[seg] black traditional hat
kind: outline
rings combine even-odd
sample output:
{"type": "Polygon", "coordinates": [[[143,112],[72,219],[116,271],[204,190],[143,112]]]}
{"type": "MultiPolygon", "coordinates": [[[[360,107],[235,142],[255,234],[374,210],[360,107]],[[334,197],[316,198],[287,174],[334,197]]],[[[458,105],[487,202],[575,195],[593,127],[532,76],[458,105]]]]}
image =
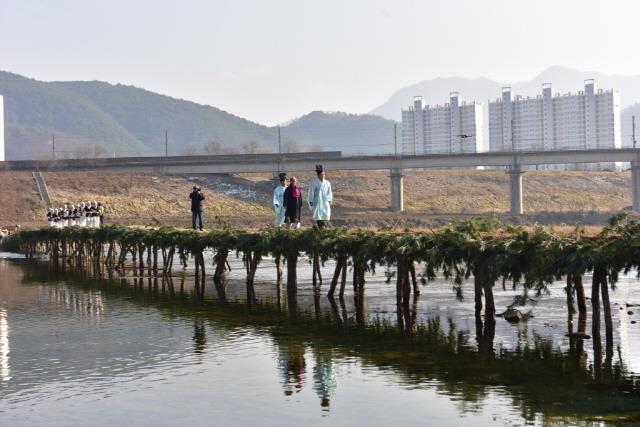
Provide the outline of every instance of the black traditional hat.
{"type": "Polygon", "coordinates": [[[280,182],[281,181],[282,181],[286,180],[287,176],[288,175],[284,172],[282,172],[278,174],[280,182]]]}
{"type": "Polygon", "coordinates": [[[323,173],[324,172],[323,167],[321,164],[317,164],[316,166],[315,164],[315,169],[317,174],[323,173]]]}

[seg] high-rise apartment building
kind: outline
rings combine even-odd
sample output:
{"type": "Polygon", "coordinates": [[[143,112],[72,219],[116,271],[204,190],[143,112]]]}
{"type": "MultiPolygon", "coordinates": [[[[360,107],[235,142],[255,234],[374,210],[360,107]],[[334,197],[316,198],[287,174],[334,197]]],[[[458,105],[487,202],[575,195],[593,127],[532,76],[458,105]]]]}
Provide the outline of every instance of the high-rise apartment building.
{"type": "Polygon", "coordinates": [[[450,102],[442,106],[423,106],[422,97],[418,96],[414,97],[414,105],[402,110],[402,153],[406,155],[428,154],[463,153],[480,152],[483,141],[483,112],[481,103],[471,103],[461,102],[458,92],[452,92],[450,96],[450,102]]]}
{"type": "Polygon", "coordinates": [[[503,88],[501,97],[489,104],[489,123],[490,151],[516,151],[621,148],[619,91],[615,90],[595,90],[594,80],[586,80],[584,90],[574,94],[552,94],[551,84],[543,84],[542,93],[534,98],[517,96],[512,99],[511,88],[503,88]]]}

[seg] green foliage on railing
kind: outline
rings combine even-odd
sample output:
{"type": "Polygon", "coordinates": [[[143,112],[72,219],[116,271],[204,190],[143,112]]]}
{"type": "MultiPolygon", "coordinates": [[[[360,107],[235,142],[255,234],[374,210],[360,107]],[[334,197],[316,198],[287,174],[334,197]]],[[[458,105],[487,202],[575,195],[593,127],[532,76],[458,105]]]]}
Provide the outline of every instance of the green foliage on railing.
{"type": "Polygon", "coordinates": [[[3,248],[30,254],[49,251],[55,245],[78,243],[97,245],[116,244],[123,248],[139,246],[167,250],[172,249],[183,257],[199,254],[206,250],[227,250],[246,255],[251,253],[263,256],[285,257],[302,254],[319,257],[323,261],[342,258],[373,272],[377,266],[391,267],[401,262],[416,262],[425,265],[420,277],[431,280],[438,274],[452,281],[455,290],[459,292],[464,280],[472,276],[481,277],[483,281],[493,283],[500,280],[504,283],[521,284],[542,293],[548,284],[568,274],[581,275],[592,270],[597,265],[605,267],[613,284],[617,280],[619,271],[627,272],[640,266],[640,222],[618,215],[598,235],[588,236],[579,228],[570,233],[556,233],[553,229],[538,227],[531,229],[502,225],[493,220],[469,220],[456,222],[436,231],[405,231],[336,228],[313,228],[294,230],[272,227],[256,231],[246,231],[221,223],[216,228],[201,232],[163,226],[158,228],[138,228],[113,225],[97,229],[70,227],[62,229],[48,228],[22,231],[5,239],[3,248]]]}

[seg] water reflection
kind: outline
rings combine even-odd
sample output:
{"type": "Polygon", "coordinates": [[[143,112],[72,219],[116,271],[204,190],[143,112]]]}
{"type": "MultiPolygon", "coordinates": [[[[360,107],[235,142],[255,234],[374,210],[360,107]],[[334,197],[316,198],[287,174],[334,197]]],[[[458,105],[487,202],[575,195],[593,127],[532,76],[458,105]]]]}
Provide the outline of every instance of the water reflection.
{"type": "Polygon", "coordinates": [[[0,381],[9,381],[11,378],[10,374],[9,355],[10,348],[9,347],[9,326],[7,318],[7,310],[0,308],[0,381]]]}
{"type": "Polygon", "coordinates": [[[194,349],[195,354],[201,354],[205,352],[206,344],[206,329],[203,320],[197,318],[194,322],[194,331],[193,335],[194,349]]]}
{"type": "Polygon", "coordinates": [[[85,313],[90,317],[100,320],[104,310],[104,305],[102,299],[102,294],[98,291],[90,291],[82,293],[75,292],[67,288],[53,285],[41,288],[42,295],[52,304],[63,307],[67,310],[78,313],[85,313]]]}
{"type": "Polygon", "coordinates": [[[313,373],[314,385],[314,390],[319,398],[321,407],[328,409],[330,405],[330,399],[336,388],[337,384],[334,368],[333,356],[331,351],[324,351],[317,347],[315,347],[313,351],[314,363],[313,373]]]}
{"type": "Polygon", "coordinates": [[[298,342],[290,342],[287,337],[279,337],[275,336],[273,342],[277,349],[277,366],[280,373],[285,396],[290,396],[294,393],[300,392],[304,386],[306,374],[305,346],[298,342]]]}
{"type": "MultiPolygon", "coordinates": [[[[364,371],[392,372],[393,383],[412,388],[432,389],[459,402],[460,413],[478,410],[497,393],[511,402],[525,421],[571,419],[573,424],[587,423],[599,415],[637,416],[640,388],[637,377],[628,372],[621,351],[618,358],[606,358],[604,363],[589,365],[583,339],[571,340],[569,350],[564,353],[548,338],[532,332],[525,326],[519,327],[513,348],[495,348],[496,321],[475,318],[475,344],[472,324],[467,327],[453,315],[441,320],[440,316],[419,321],[418,298],[392,315],[371,318],[365,296],[357,295],[349,308],[345,299],[320,300],[316,293],[302,289],[296,298],[288,298],[286,304],[277,298],[261,295],[259,285],[249,293],[236,282],[215,283],[207,282],[204,290],[195,291],[192,280],[184,276],[179,277],[178,295],[174,292],[173,279],[167,278],[158,286],[133,278],[113,281],[92,279],[86,275],[56,273],[44,265],[21,264],[27,286],[37,285],[39,292],[48,292],[51,301],[87,317],[106,316],[104,307],[126,301],[146,316],[150,311],[157,312],[168,325],[185,324],[187,346],[175,342],[176,360],[183,360],[187,352],[202,357],[207,353],[214,354],[233,337],[257,331],[274,345],[279,386],[286,396],[301,395],[308,380],[321,408],[327,410],[335,402],[339,379],[336,368],[342,364],[352,366],[354,358],[364,371]],[[59,281],[65,285],[40,285],[59,281]],[[237,295],[250,297],[248,303],[237,295]]],[[[166,355],[167,347],[141,340],[128,348],[113,348],[110,363],[137,355],[135,364],[127,360],[127,369],[134,372],[144,370],[166,355]],[[157,348],[157,357],[141,358],[138,353],[147,346],[157,348]]],[[[586,331],[586,319],[579,318],[577,331],[586,331]]],[[[93,371],[76,367],[78,379],[93,371]]],[[[573,331],[572,317],[566,319],[569,332],[573,331]]],[[[142,327],[139,333],[149,333],[142,327]]]]}

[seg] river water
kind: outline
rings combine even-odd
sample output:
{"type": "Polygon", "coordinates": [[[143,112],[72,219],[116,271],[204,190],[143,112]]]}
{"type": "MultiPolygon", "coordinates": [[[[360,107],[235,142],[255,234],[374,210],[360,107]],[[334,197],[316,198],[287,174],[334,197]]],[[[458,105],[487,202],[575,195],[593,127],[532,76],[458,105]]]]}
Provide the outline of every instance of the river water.
{"type": "MultiPolygon", "coordinates": [[[[99,277],[81,272],[63,272],[46,262],[0,259],[0,426],[30,426],[317,425],[396,425],[401,422],[438,426],[549,425],[598,425],[640,422],[640,326],[640,306],[640,282],[633,277],[623,276],[612,293],[615,333],[613,358],[594,364],[591,340],[571,341],[564,336],[569,328],[563,283],[556,284],[523,311],[531,310],[534,317],[515,326],[498,317],[494,335],[475,322],[471,291],[463,301],[456,301],[450,282],[438,281],[426,285],[408,313],[397,315],[393,285],[386,284],[383,272],[367,277],[365,299],[356,300],[349,291],[343,301],[326,299],[326,283],[317,299],[311,285],[310,265],[300,261],[298,297],[293,302],[276,289],[274,264],[265,259],[258,272],[253,294],[246,291],[242,263],[234,258],[226,287],[216,287],[208,276],[203,297],[194,296],[192,271],[172,279],[99,277]]],[[[496,307],[507,306],[521,290],[496,288],[496,307]]],[[[331,264],[322,269],[325,279],[331,275],[331,264]]]]}

